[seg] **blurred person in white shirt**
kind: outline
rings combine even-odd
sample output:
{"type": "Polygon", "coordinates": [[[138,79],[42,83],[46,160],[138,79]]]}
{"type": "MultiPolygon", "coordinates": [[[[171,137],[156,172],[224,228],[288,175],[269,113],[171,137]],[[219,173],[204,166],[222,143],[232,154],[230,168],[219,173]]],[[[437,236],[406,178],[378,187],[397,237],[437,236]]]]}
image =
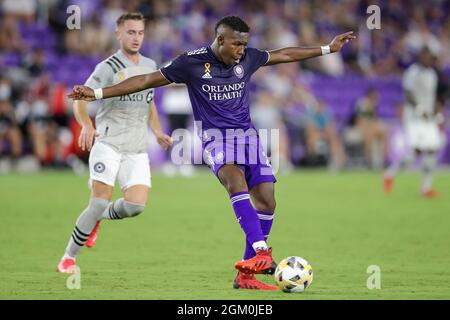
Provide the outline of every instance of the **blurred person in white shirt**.
{"type": "Polygon", "coordinates": [[[439,128],[439,124],[444,120],[442,114],[437,110],[436,105],[438,78],[437,72],[433,68],[436,58],[428,47],[423,47],[419,54],[418,61],[409,67],[404,74],[403,79],[403,87],[406,100],[403,112],[403,121],[406,134],[407,142],[414,154],[412,156],[407,154],[397,160],[389,167],[384,176],[384,189],[386,193],[390,193],[393,186],[393,180],[399,169],[407,160],[418,156],[422,156],[422,176],[421,195],[428,198],[435,198],[439,193],[433,189],[432,183],[433,173],[435,169],[437,161],[437,153],[442,146],[442,139],[439,128]]]}

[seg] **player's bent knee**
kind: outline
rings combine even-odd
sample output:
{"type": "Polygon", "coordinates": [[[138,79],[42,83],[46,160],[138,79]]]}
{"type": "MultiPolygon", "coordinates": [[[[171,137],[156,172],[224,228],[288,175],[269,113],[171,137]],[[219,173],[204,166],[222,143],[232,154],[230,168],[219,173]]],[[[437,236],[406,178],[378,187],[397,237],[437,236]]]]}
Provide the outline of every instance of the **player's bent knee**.
{"type": "Polygon", "coordinates": [[[123,206],[127,217],[135,217],[142,213],[144,210],[146,205],[134,203],[126,201],[125,200],[123,206]]]}
{"type": "Polygon", "coordinates": [[[258,204],[258,208],[256,208],[260,211],[272,213],[274,213],[276,208],[276,203],[275,199],[266,201],[263,202],[258,204]]]}

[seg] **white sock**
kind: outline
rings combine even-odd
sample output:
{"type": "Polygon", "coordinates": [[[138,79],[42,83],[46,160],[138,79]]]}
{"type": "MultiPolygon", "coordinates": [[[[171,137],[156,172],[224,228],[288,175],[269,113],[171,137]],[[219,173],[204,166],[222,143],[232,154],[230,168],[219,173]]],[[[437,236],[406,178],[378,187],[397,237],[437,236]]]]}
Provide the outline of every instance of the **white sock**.
{"type": "Polygon", "coordinates": [[[267,250],[268,248],[267,243],[264,241],[257,241],[252,244],[252,246],[255,251],[258,250],[262,249],[267,250]]]}
{"type": "Polygon", "coordinates": [[[422,192],[425,192],[431,189],[432,189],[433,172],[436,165],[436,158],[435,154],[425,154],[422,159],[423,163],[422,168],[423,175],[422,182],[422,192]]]}
{"type": "Polygon", "coordinates": [[[70,238],[67,246],[65,252],[68,256],[73,257],[77,256],[87,240],[90,234],[94,228],[102,213],[106,208],[108,204],[107,200],[99,198],[91,198],[88,206],[82,213],[77,220],[75,227],[70,238]]]}

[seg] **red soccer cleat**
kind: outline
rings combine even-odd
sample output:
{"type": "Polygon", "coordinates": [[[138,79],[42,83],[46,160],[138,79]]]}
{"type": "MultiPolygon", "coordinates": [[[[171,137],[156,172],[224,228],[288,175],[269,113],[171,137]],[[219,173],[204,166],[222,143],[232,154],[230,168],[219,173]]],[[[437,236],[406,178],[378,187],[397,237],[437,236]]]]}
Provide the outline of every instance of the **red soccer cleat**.
{"type": "Polygon", "coordinates": [[[430,189],[426,191],[422,191],[421,193],[422,197],[431,199],[436,198],[439,196],[439,192],[437,192],[437,191],[433,189],[430,189]]]}
{"type": "Polygon", "coordinates": [[[72,274],[76,273],[76,267],[75,260],[71,258],[62,258],[60,262],[57,267],[57,272],[63,273],[67,273],[72,274]]]}
{"type": "Polygon", "coordinates": [[[270,248],[265,250],[264,249],[256,250],[256,254],[253,258],[237,262],[236,261],[235,267],[238,271],[243,273],[250,274],[261,274],[268,273],[268,270],[272,270],[272,265],[274,262],[272,258],[272,249],[270,248]]]}
{"type": "Polygon", "coordinates": [[[256,279],[254,275],[252,274],[247,274],[239,272],[238,273],[234,281],[233,286],[234,289],[243,289],[264,290],[278,290],[278,287],[273,285],[266,284],[256,279]]]}
{"type": "Polygon", "coordinates": [[[385,194],[390,194],[393,188],[393,178],[389,176],[385,176],[383,180],[383,187],[385,194]]]}
{"type": "Polygon", "coordinates": [[[97,238],[100,222],[101,221],[98,221],[95,226],[85,244],[87,246],[85,247],[91,248],[95,245],[97,238]]]}

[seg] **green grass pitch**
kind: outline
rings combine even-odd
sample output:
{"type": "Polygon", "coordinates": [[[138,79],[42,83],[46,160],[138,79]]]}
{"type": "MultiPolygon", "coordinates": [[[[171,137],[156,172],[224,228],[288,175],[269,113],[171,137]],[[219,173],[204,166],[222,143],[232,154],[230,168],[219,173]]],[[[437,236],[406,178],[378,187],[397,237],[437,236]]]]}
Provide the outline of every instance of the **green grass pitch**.
{"type": "MultiPolygon", "coordinates": [[[[84,248],[77,262],[81,270],[81,289],[70,290],[65,286],[68,276],[56,273],[56,266],[63,252],[77,217],[88,202],[87,176],[78,177],[69,172],[52,172],[30,175],[13,174],[0,177],[0,299],[302,299],[450,299],[450,173],[442,171],[436,175],[435,186],[442,193],[439,199],[429,200],[418,197],[419,173],[402,173],[396,181],[393,194],[387,197],[381,192],[381,173],[351,172],[333,174],[325,171],[300,171],[287,176],[279,176],[276,191],[278,207],[270,241],[277,261],[289,255],[303,256],[313,265],[314,281],[306,293],[296,294],[232,289],[233,264],[242,257],[244,239],[225,192],[211,173],[203,172],[192,178],[170,178],[155,174],[149,203],[143,214],[134,219],[118,221],[103,221],[97,244],[93,249],[84,248]],[[369,265],[378,265],[381,271],[381,289],[369,290],[366,285],[369,265]]],[[[274,278],[261,276],[272,283],[274,278]]]]}

